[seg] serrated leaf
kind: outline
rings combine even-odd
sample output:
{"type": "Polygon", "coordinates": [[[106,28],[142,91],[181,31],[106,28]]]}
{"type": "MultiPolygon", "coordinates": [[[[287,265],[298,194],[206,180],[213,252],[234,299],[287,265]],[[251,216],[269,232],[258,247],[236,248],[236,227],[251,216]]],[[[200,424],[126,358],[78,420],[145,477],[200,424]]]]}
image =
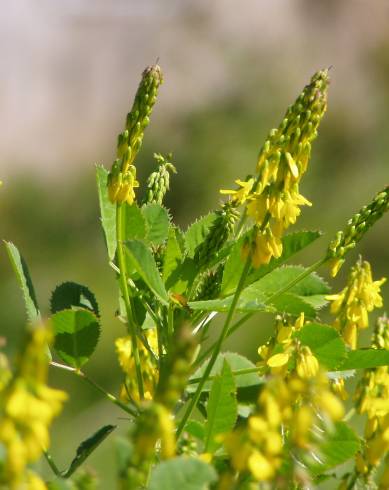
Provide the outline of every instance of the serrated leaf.
{"type": "MultiPolygon", "coordinates": [[[[224,352],[219,355],[211,371],[210,376],[220,375],[225,360],[227,362],[233,372],[244,369],[251,369],[256,368],[255,364],[243,356],[232,352],[224,352]]],[[[240,375],[235,377],[235,383],[237,388],[243,388],[260,385],[263,382],[256,372],[252,373],[240,375]]],[[[187,392],[192,393],[196,391],[198,382],[193,382],[193,380],[201,378],[210,359],[206,359],[190,378],[187,388],[187,392]]],[[[204,392],[210,391],[212,385],[212,381],[208,381],[204,384],[203,391],[204,392]]]]}
{"type": "Polygon", "coordinates": [[[196,458],[180,456],[161,463],[156,466],[152,469],[149,483],[148,490],[171,490],[175,489],[186,490],[205,490],[209,489],[211,484],[217,480],[217,474],[214,468],[210,465],[196,458]]]}
{"type": "Polygon", "coordinates": [[[34,323],[40,320],[40,314],[35,292],[29,271],[26,262],[20,254],[17,248],[13,243],[4,241],[7,252],[18,282],[23,294],[24,301],[26,309],[27,318],[30,323],[34,323]]]}
{"type": "Polygon", "coordinates": [[[336,422],[335,424],[334,431],[326,433],[325,441],[319,447],[319,452],[318,456],[322,464],[314,463],[310,466],[310,471],[314,476],[344,463],[353,457],[360,448],[360,441],[352,429],[345,422],[336,422]]]}
{"type": "Polygon", "coordinates": [[[51,323],[54,335],[54,348],[63,361],[72,367],[79,368],[87,362],[94,351],[99,339],[100,331],[100,327],[98,319],[91,311],[84,309],[71,310],[69,309],[57,312],[51,318],[51,323]]]}
{"type": "MultiPolygon", "coordinates": [[[[282,240],[283,246],[283,254],[277,259],[272,259],[269,264],[263,265],[257,269],[251,269],[245,285],[249,285],[266,275],[276,268],[283,264],[294,255],[306,247],[322,235],[317,231],[300,231],[283,236],[282,240]]],[[[251,231],[250,229],[246,234],[242,236],[234,246],[231,251],[224,268],[221,290],[221,295],[226,296],[232,294],[235,290],[244,267],[244,262],[241,258],[241,250],[245,238],[251,231]]]]}
{"type": "Polygon", "coordinates": [[[335,370],[344,360],[346,356],[346,347],[338,331],[334,328],[327,325],[315,323],[308,323],[302,327],[302,329],[296,333],[296,338],[298,338],[302,344],[308,346],[319,362],[322,365],[329,370],[335,370]]]}
{"type": "Polygon", "coordinates": [[[117,245],[116,238],[116,205],[110,202],[108,195],[107,181],[108,177],[108,171],[102,166],[97,165],[96,168],[96,175],[100,209],[101,220],[106,242],[109,260],[114,260],[117,245]]]}
{"type": "Polygon", "coordinates": [[[124,214],[124,221],[123,240],[137,239],[141,240],[145,238],[147,231],[147,227],[146,220],[141,210],[135,203],[131,206],[124,202],[123,216],[124,214]]]}
{"type": "Polygon", "coordinates": [[[55,288],[52,294],[50,302],[52,314],[62,310],[76,308],[82,308],[87,309],[95,313],[96,316],[99,317],[99,308],[94,294],[85,286],[72,282],[65,282],[55,288]]]}
{"type": "Polygon", "coordinates": [[[72,461],[68,469],[62,472],[62,478],[69,478],[82,464],[89,456],[108,436],[117,426],[111,425],[106,425],[101,428],[93,434],[93,435],[82,442],[77,449],[75,458],[72,461]]]}
{"type": "Polygon", "coordinates": [[[169,229],[168,237],[163,262],[163,271],[162,276],[165,282],[166,283],[173,272],[180,266],[183,256],[180,245],[177,238],[176,233],[176,228],[172,226],[169,229]]]}
{"type": "Polygon", "coordinates": [[[195,253],[196,248],[203,242],[206,236],[216,217],[216,213],[209,213],[203,217],[193,223],[187,230],[184,237],[185,241],[185,249],[186,247],[188,257],[193,258],[195,253]]]}
{"type": "Polygon", "coordinates": [[[159,299],[163,304],[167,305],[169,300],[164,284],[160,275],[154,258],[150,250],[143,242],[135,240],[130,240],[125,243],[126,247],[125,250],[128,258],[131,264],[149,288],[159,299]]]}
{"type": "Polygon", "coordinates": [[[348,351],[346,357],[342,363],[337,368],[338,371],[358,369],[366,369],[378,367],[383,366],[389,366],[389,350],[381,349],[356,349],[358,350],[348,351]]]}
{"type": "Polygon", "coordinates": [[[237,410],[236,387],[232,372],[228,362],[224,359],[222,370],[220,374],[215,376],[212,385],[207,406],[207,420],[205,430],[205,452],[209,452],[213,453],[221,444],[216,441],[216,437],[231,430],[236,422],[237,416],[237,410]]]}
{"type": "Polygon", "coordinates": [[[147,230],[146,239],[150,242],[155,245],[160,245],[168,238],[169,222],[170,222],[168,213],[166,209],[160,205],[156,203],[151,203],[142,207],[141,211],[146,221],[147,230]]]}

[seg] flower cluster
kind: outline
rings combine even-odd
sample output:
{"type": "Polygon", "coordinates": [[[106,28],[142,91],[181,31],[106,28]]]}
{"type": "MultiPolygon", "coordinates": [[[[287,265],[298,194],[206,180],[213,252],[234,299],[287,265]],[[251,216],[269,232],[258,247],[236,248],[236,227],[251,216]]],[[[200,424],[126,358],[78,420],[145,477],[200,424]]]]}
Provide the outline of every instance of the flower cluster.
{"type": "Polygon", "coordinates": [[[4,447],[6,452],[4,468],[4,474],[0,474],[0,483],[4,478],[13,490],[24,484],[28,488],[40,490],[47,488],[39,477],[26,468],[28,464],[38,460],[42,453],[49,445],[49,428],[54,417],[61,411],[62,405],[67,396],[64,392],[50,388],[46,385],[48,364],[47,347],[50,336],[48,331],[43,328],[35,328],[30,334],[23,351],[18,360],[15,373],[0,393],[0,442],[4,447]]]}
{"type": "Polygon", "coordinates": [[[347,286],[338,294],[328,296],[327,299],[332,300],[331,311],[336,317],[334,325],[341,333],[346,343],[354,350],[357,346],[358,329],[363,329],[368,327],[368,313],[375,308],[382,307],[383,303],[380,293],[380,287],[385,282],[385,278],[373,282],[370,264],[366,261],[359,260],[351,269],[348,280],[347,286]]]}
{"type": "Polygon", "coordinates": [[[324,70],[316,73],[297,99],[294,104],[289,107],[283,120],[278,128],[271,131],[260,152],[257,165],[257,176],[255,180],[251,178],[246,181],[236,180],[239,188],[235,190],[221,190],[222,194],[231,194],[233,203],[237,206],[247,201],[247,213],[256,223],[256,233],[251,243],[245,247],[244,253],[251,253],[253,266],[257,267],[264,263],[268,263],[272,257],[279,257],[282,252],[282,245],[281,238],[285,229],[291,224],[295,223],[300,213],[300,206],[312,204],[299,193],[299,183],[307,168],[311,150],[311,144],[317,135],[317,129],[327,107],[327,89],[329,81],[328,70],[324,70]]]}
{"type": "MultiPolygon", "coordinates": [[[[358,386],[356,393],[356,397],[358,410],[361,414],[366,413],[367,419],[365,430],[365,438],[366,442],[364,448],[363,453],[358,453],[356,461],[356,468],[358,473],[365,478],[369,475],[373,468],[379,464],[382,458],[389,450],[389,366],[383,366],[366,370],[363,377],[358,386]]],[[[372,347],[389,350],[389,319],[385,316],[378,319],[372,341],[372,347]]]]}
{"type": "Polygon", "coordinates": [[[117,157],[108,176],[108,194],[111,201],[120,203],[125,202],[131,205],[134,202],[135,196],[134,188],[139,187],[139,183],[136,179],[136,168],[133,164],[136,156],[139,151],[142,144],[144,132],[150,121],[149,118],[156,100],[158,89],[163,80],[161,69],[158,65],[147,67],[142,75],[142,79],[137,91],[132,109],[127,115],[125,131],[118,136],[117,149],[117,157]]]}
{"type": "MultiPolygon", "coordinates": [[[[130,336],[117,338],[115,344],[120,366],[126,375],[126,378],[121,389],[120,395],[122,399],[128,401],[129,399],[139,401],[139,396],[136,373],[135,362],[132,347],[132,341],[130,336]]],[[[146,400],[152,400],[158,380],[158,373],[155,360],[152,354],[142,341],[139,338],[137,341],[141,365],[143,382],[145,391],[144,395],[146,400]]],[[[158,351],[158,339],[156,329],[148,329],[144,331],[146,341],[149,347],[154,354],[158,351]]]]}
{"type": "Polygon", "coordinates": [[[331,275],[335,277],[343,264],[345,260],[345,256],[348,251],[354,248],[364,235],[383,214],[389,210],[389,185],[375,196],[371,203],[365,206],[348,221],[347,228],[343,231],[339,231],[329,245],[327,252],[327,258],[330,259],[330,267],[331,275]]]}
{"type": "Polygon", "coordinates": [[[328,429],[332,423],[339,420],[343,415],[343,406],[336,396],[330,390],[326,376],[321,373],[312,378],[302,378],[295,372],[286,377],[281,374],[273,375],[266,384],[260,394],[256,413],[248,418],[247,426],[238,428],[226,436],[224,442],[233,470],[241,474],[249,473],[255,481],[267,481],[282,477],[278,476],[279,470],[286,457],[291,457],[291,465],[295,464],[298,458],[304,459],[309,452],[316,449],[319,441],[313,427],[324,426],[328,429]]]}
{"type": "Polygon", "coordinates": [[[147,180],[147,186],[145,200],[146,203],[155,203],[162,204],[164,196],[170,187],[170,172],[177,173],[175,168],[173,164],[169,161],[172,156],[168,154],[166,158],[161,155],[162,154],[155,153],[154,158],[158,164],[158,169],[154,172],[151,173],[147,180]]]}
{"type": "Polygon", "coordinates": [[[304,345],[300,345],[299,341],[293,336],[301,329],[304,323],[304,315],[302,312],[295,322],[291,323],[290,319],[282,317],[276,318],[275,335],[267,343],[259,347],[258,352],[261,358],[261,362],[257,364],[265,368],[269,368],[272,373],[287,374],[289,361],[293,358],[295,362],[297,374],[302,378],[306,378],[315,377],[319,370],[319,363],[316,357],[312,353],[309,347],[304,345]]]}

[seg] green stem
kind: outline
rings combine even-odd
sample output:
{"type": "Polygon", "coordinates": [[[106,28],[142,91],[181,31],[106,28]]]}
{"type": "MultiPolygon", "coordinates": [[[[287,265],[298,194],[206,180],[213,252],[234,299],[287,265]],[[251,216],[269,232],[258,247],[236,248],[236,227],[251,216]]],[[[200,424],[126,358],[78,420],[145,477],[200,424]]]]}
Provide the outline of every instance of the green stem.
{"type": "Polygon", "coordinates": [[[174,333],[174,306],[171,302],[168,307],[168,337],[170,343],[174,333]]]}
{"type": "Polygon", "coordinates": [[[43,450],[43,453],[45,458],[53,472],[57,477],[61,477],[61,472],[56,465],[51,455],[47,450],[43,450]]]}
{"type": "Polygon", "coordinates": [[[117,246],[118,263],[120,271],[119,277],[120,283],[120,287],[126,310],[127,316],[128,327],[131,338],[134,360],[140,401],[144,399],[144,391],[143,382],[137,339],[137,335],[136,331],[137,327],[133,315],[133,310],[129,293],[127,279],[127,272],[123,244],[123,240],[124,236],[123,231],[124,226],[123,203],[117,203],[116,224],[117,246]]]}
{"type": "Polygon", "coordinates": [[[115,396],[108,392],[94,381],[85,374],[85,373],[78,369],[65,365],[52,361],[49,364],[57,368],[71,372],[83,379],[89,384],[99,391],[101,393],[110,401],[119,407],[132,416],[136,417],[137,411],[133,408],[128,406],[115,397],[115,396]]]}
{"type": "MultiPolygon", "coordinates": [[[[253,367],[255,368],[247,368],[234,371],[232,371],[232,375],[234,376],[238,376],[255,373],[257,373],[263,368],[257,367],[253,367]]],[[[191,378],[188,382],[188,384],[195,384],[201,381],[201,378],[191,378]]],[[[215,376],[208,376],[208,381],[215,379],[215,376]]]]}
{"type": "Polygon", "coordinates": [[[251,259],[250,255],[246,258],[246,262],[235,293],[224,325],[218,340],[215,345],[211,358],[198,385],[195,393],[189,404],[185,413],[177,429],[177,438],[180,436],[194,408],[197,404],[201,394],[204,385],[208,379],[214,365],[220,352],[223,343],[225,339],[234,313],[242,290],[243,290],[245,280],[250,267],[251,259]]]}

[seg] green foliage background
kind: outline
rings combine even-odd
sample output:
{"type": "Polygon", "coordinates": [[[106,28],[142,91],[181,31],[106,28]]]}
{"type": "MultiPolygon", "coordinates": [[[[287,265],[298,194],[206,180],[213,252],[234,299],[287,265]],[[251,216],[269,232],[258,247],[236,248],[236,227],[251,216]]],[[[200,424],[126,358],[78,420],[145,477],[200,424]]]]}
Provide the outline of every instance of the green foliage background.
{"type": "MultiPolygon", "coordinates": [[[[227,45],[223,54],[237,78],[218,93],[188,110],[184,107],[157,106],[137,164],[141,186],[154,168],[153,152],[173,152],[173,162],[179,172],[171,178],[172,188],[166,202],[177,222],[184,227],[198,216],[217,206],[220,188],[230,188],[234,179],[253,172],[258,151],[269,129],[278,125],[288,104],[292,102],[313,72],[332,58],[331,50],[325,51],[325,42],[312,37],[309,41],[316,50],[324,49],[326,56],[312,56],[303,49],[297,65],[293,59],[280,68],[276,51],[262,64],[253,47],[236,46],[233,54],[227,45]]],[[[115,135],[121,126],[133,95],[125,88],[115,127],[107,127],[107,139],[95,142],[90,161],[81,161],[69,171],[47,179],[26,169],[22,162],[15,162],[14,171],[2,177],[4,185],[0,192],[0,236],[16,244],[28,263],[43,315],[48,314],[50,294],[56,285],[69,280],[90,286],[96,295],[101,309],[103,327],[100,344],[87,370],[106,388],[115,392],[119,388],[120,377],[112,339],[123,334],[122,325],[113,318],[117,286],[107,264],[102,233],[98,217],[98,202],[95,184],[93,156],[97,151],[106,167],[110,167],[115,145],[115,135]]],[[[389,154],[389,61],[388,40],[383,36],[381,42],[371,47],[360,61],[368,81],[364,100],[354,95],[352,71],[349,79],[337,76],[338,67],[334,67],[331,74],[332,82],[329,93],[329,107],[313,149],[311,164],[302,184],[302,192],[314,205],[306,210],[294,229],[319,228],[327,234],[315,243],[304,257],[307,262],[319,258],[333,232],[342,227],[346,220],[388,182],[389,154]],[[373,114],[363,117],[366,106],[373,114]],[[339,96],[349,93],[346,101],[339,96]]],[[[55,426],[53,445],[56,459],[66,467],[78,443],[103,424],[120,423],[119,412],[101,400],[91,388],[64,372],[52,372],[52,384],[70,390],[71,399],[55,426]]],[[[25,322],[22,300],[3,247],[0,253],[0,335],[8,338],[7,351],[13,353],[25,322]]],[[[375,280],[389,274],[389,228],[387,218],[379,221],[350,256],[347,263],[351,264],[360,252],[371,263],[375,280]]],[[[234,349],[256,361],[256,347],[265,339],[270,327],[268,316],[257,317],[248,328],[229,340],[234,349]]],[[[114,472],[113,442],[110,438],[91,458],[90,463],[99,469],[101,480],[107,489],[114,472]]],[[[195,87],[196,77],[207,78],[206,67],[193,66],[193,82],[195,87]]],[[[345,266],[336,281],[334,291],[343,286],[347,270],[345,266]]],[[[306,22],[317,22],[317,12],[307,11],[306,22]]],[[[383,288],[386,305],[389,305],[389,287],[387,283],[383,288]]],[[[52,166],[67,166],[59,154],[52,166]]],[[[170,80],[167,68],[165,85],[161,87],[161,99],[170,80]]],[[[186,19],[190,26],[197,18],[186,19]]],[[[153,46],[152,52],[158,54],[157,46],[153,46]]],[[[141,67],[150,60],[140,60],[141,67]]],[[[26,162],[29,157],[26,147],[26,162]]]]}

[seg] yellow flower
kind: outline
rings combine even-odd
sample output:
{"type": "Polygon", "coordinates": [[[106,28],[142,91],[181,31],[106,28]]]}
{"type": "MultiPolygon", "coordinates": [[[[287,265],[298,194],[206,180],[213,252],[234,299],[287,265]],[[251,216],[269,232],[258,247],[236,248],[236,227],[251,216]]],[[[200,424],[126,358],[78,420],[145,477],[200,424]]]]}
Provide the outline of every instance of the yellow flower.
{"type": "MultiPolygon", "coordinates": [[[[126,380],[121,389],[120,396],[123,400],[128,400],[129,394],[135,401],[140,401],[139,396],[134,358],[132,352],[132,341],[130,336],[119,338],[115,341],[116,349],[120,365],[123,371],[126,375],[126,380]]],[[[144,384],[145,400],[152,400],[158,379],[158,372],[153,358],[150,353],[141,341],[137,339],[139,353],[141,364],[142,375],[144,384]]],[[[158,347],[158,342],[156,329],[149,329],[144,331],[146,339],[152,351],[156,354],[158,347]]]]}
{"type": "Polygon", "coordinates": [[[258,451],[254,450],[250,456],[248,460],[248,467],[254,478],[258,481],[266,481],[270,479],[274,476],[276,469],[272,463],[258,451]]]}
{"type": "Polygon", "coordinates": [[[296,366],[296,370],[298,375],[302,378],[311,378],[316,376],[319,370],[319,363],[316,357],[312,353],[309,347],[303,345],[298,351],[297,355],[296,366]]]}
{"type": "Polygon", "coordinates": [[[5,469],[6,477],[12,488],[16,488],[26,477],[29,483],[28,488],[37,489],[46,488],[42,482],[34,474],[25,473],[26,465],[39,459],[43,450],[48,447],[50,442],[49,429],[53,419],[60,411],[67,396],[63,391],[51,389],[46,385],[48,364],[47,351],[47,342],[51,339],[45,328],[35,328],[30,334],[25,348],[20,357],[15,375],[3,391],[0,404],[0,441],[6,449],[5,469]]]}
{"type": "Polygon", "coordinates": [[[254,184],[254,179],[250,178],[249,180],[245,181],[238,179],[234,182],[240,187],[236,190],[220,190],[221,194],[231,195],[233,200],[239,205],[243,204],[247,199],[251,191],[254,184]]]}

